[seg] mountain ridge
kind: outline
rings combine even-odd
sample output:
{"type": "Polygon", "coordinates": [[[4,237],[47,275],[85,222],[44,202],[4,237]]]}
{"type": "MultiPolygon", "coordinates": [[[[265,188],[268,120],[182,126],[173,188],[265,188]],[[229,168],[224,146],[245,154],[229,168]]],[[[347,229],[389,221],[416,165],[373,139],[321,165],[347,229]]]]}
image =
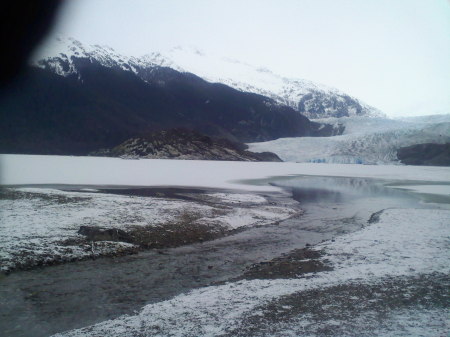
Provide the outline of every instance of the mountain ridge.
{"type": "Polygon", "coordinates": [[[55,57],[39,61],[39,67],[30,67],[28,73],[10,87],[10,92],[3,92],[0,107],[0,151],[4,153],[25,153],[83,155],[101,148],[113,147],[128,139],[144,133],[179,127],[189,128],[207,135],[241,142],[262,141],[283,137],[310,136],[326,136],[338,132],[332,126],[313,122],[289,107],[279,104],[267,97],[252,93],[242,92],[221,83],[210,83],[191,73],[181,73],[171,68],[158,66],[142,66],[111,52],[111,49],[96,46],[90,51],[80,43],[75,43],[67,53],[60,53],[55,57]]]}
{"type": "Polygon", "coordinates": [[[50,42],[47,51],[52,51],[53,56],[41,54],[35,58],[34,62],[37,66],[52,68],[58,75],[66,76],[75,72],[70,57],[86,57],[95,59],[105,66],[112,67],[118,67],[133,72],[145,80],[145,75],[140,74],[139,69],[149,69],[159,67],[167,67],[185,73],[192,73],[211,83],[222,83],[240,91],[256,93],[273,99],[276,103],[290,107],[311,119],[330,117],[359,116],[376,117],[385,116],[382,112],[337,89],[302,79],[292,79],[278,75],[266,68],[253,66],[233,59],[212,57],[193,47],[188,49],[179,46],[171,49],[167,53],[155,52],[149,53],[139,57],[132,57],[121,55],[108,46],[94,45],[85,45],[73,38],[60,38],[50,42]]]}

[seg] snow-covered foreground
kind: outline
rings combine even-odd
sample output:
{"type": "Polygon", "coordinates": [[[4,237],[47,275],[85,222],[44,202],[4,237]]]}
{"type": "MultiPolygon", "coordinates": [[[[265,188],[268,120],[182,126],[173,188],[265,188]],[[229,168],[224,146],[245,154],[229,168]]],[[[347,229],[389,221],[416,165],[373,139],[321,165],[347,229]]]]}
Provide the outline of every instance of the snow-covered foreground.
{"type": "MultiPolygon", "coordinates": [[[[137,314],[103,322],[89,327],[58,334],[57,336],[318,336],[324,335],[345,336],[439,336],[448,333],[448,308],[439,303],[448,303],[450,212],[446,204],[437,209],[420,209],[400,208],[383,210],[377,222],[366,225],[362,230],[343,235],[309,249],[322,252],[319,263],[331,266],[332,270],[306,274],[291,279],[245,280],[197,289],[168,300],[147,305],[137,314]],[[396,296],[398,301],[386,305],[385,300],[396,296]],[[324,300],[319,306],[314,300],[324,300]]],[[[117,226],[153,226],[172,222],[187,209],[198,215],[194,220],[229,229],[271,223],[293,215],[290,205],[274,206],[264,197],[249,192],[279,190],[266,184],[263,179],[274,176],[302,175],[375,178],[389,181],[395,187],[423,193],[447,195],[450,167],[378,166],[301,163],[267,163],[155,160],[126,160],[109,158],[11,155],[1,155],[1,162],[3,191],[7,195],[1,199],[2,264],[11,262],[17,252],[35,252],[45,258],[48,252],[57,256],[92,254],[92,246],[70,251],[61,242],[61,238],[77,239],[76,231],[81,224],[94,224],[102,227],[117,226]],[[202,202],[190,203],[180,200],[99,193],[94,189],[104,186],[178,186],[249,190],[245,192],[207,191],[202,202]],[[85,189],[83,193],[50,189],[52,184],[59,188],[74,186],[85,189]],[[244,180],[260,180],[250,184],[243,184],[244,180]],[[27,184],[48,186],[22,187],[27,184]],[[25,241],[28,247],[19,247],[25,241]],[[218,210],[213,203],[221,205],[218,210]]],[[[125,249],[130,244],[113,242],[125,249]]],[[[93,249],[111,249],[99,246],[93,249]]]]}
{"type": "Polygon", "coordinates": [[[182,223],[191,226],[202,226],[212,233],[234,230],[240,227],[246,227],[266,225],[285,219],[297,213],[295,208],[270,205],[266,198],[252,194],[208,193],[199,196],[199,202],[192,202],[178,199],[146,197],[89,192],[75,192],[38,188],[7,188],[0,191],[0,213],[1,217],[0,230],[0,271],[7,271],[17,268],[28,268],[37,265],[71,261],[84,258],[119,253],[128,253],[138,250],[138,245],[121,241],[97,241],[94,245],[77,232],[81,226],[89,226],[127,230],[139,227],[156,227],[163,230],[167,227],[182,223]],[[209,200],[208,204],[202,203],[201,199],[209,200]]]}
{"type": "Polygon", "coordinates": [[[283,138],[267,142],[249,144],[251,151],[258,152],[268,151],[276,153],[283,161],[305,162],[348,163],[371,164],[389,164],[398,163],[397,150],[402,147],[423,143],[441,143],[450,142],[450,115],[444,115],[439,118],[413,118],[398,120],[394,120],[383,118],[351,117],[321,119],[316,121],[332,124],[342,123],[345,127],[344,135],[331,137],[309,137],[283,138]]]}
{"type": "Polygon", "coordinates": [[[0,167],[1,175],[0,180],[2,185],[47,184],[131,186],[180,186],[213,188],[236,189],[252,191],[280,191],[275,187],[267,185],[243,184],[238,181],[247,180],[262,179],[275,176],[302,175],[369,178],[389,180],[450,182],[450,168],[446,167],[403,166],[395,165],[360,165],[275,162],[238,162],[148,159],[136,160],[127,160],[116,158],[55,156],[23,155],[0,155],[0,167]]]}
{"type": "MultiPolygon", "coordinates": [[[[388,278],[393,279],[410,280],[427,275],[449,275],[450,265],[448,261],[449,247],[450,210],[433,210],[391,209],[382,213],[380,221],[367,227],[360,231],[341,236],[332,242],[326,242],[313,248],[326,253],[321,259],[333,267],[332,271],[315,273],[311,276],[292,279],[258,280],[234,282],[195,290],[167,301],[148,305],[139,314],[132,316],[125,316],[89,327],[55,335],[61,336],[203,336],[240,335],[240,329],[248,329],[248,318],[265,316],[269,304],[284,298],[317,290],[316,296],[320,296],[320,292],[339,285],[357,284],[362,287],[380,284],[388,278]]],[[[449,313],[448,308],[437,308],[411,307],[403,308],[384,308],[385,325],[378,321],[374,327],[369,325],[371,312],[354,313],[361,322],[367,319],[365,324],[353,326],[352,330],[348,330],[350,321],[324,318],[321,322],[315,322],[307,310],[295,316],[295,324],[274,324],[272,331],[258,331],[258,326],[254,327],[253,333],[247,331],[250,335],[307,336],[316,336],[318,331],[327,326],[340,336],[365,336],[384,335],[407,336],[420,334],[422,336],[444,336],[449,331],[445,316],[449,313]]],[[[348,300],[359,302],[358,293],[348,300]]],[[[374,298],[375,303],[381,299],[374,298]]]]}

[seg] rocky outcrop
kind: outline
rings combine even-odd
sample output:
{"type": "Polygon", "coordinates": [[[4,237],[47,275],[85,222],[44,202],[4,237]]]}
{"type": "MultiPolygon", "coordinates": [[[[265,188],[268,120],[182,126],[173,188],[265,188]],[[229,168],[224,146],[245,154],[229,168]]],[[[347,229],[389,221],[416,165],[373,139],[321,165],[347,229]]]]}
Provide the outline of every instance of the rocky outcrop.
{"type": "Polygon", "coordinates": [[[398,159],[404,164],[409,165],[418,165],[441,166],[450,166],[450,143],[441,144],[429,143],[423,144],[418,144],[398,149],[397,154],[398,159]]]}
{"type": "Polygon", "coordinates": [[[123,230],[115,228],[109,228],[109,229],[92,226],[80,226],[79,231],[78,229],[78,234],[84,235],[89,241],[118,241],[130,243],[133,241],[131,236],[123,230]]]}
{"type": "Polygon", "coordinates": [[[382,115],[382,113],[376,109],[363,103],[356,99],[348,95],[338,91],[312,90],[312,89],[306,94],[299,96],[298,104],[296,108],[304,115],[311,119],[334,117],[340,118],[338,117],[362,116],[377,117],[382,115]]]}
{"type": "Polygon", "coordinates": [[[129,159],[138,158],[167,159],[213,160],[242,161],[282,161],[278,156],[270,152],[254,153],[246,150],[247,146],[243,144],[224,139],[215,139],[191,130],[180,128],[151,133],[141,137],[132,138],[111,149],[103,150],[91,153],[91,155],[120,157],[129,159]]]}

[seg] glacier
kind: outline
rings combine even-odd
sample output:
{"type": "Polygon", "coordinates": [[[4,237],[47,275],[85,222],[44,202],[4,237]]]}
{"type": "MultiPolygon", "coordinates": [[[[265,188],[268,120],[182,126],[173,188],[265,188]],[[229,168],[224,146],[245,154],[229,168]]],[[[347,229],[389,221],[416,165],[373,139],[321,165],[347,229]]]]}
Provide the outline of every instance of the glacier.
{"type": "Polygon", "coordinates": [[[275,153],[284,161],[297,162],[330,163],[355,164],[399,164],[396,153],[398,148],[423,143],[437,143],[441,144],[450,142],[450,115],[441,115],[437,116],[423,116],[411,118],[390,119],[379,117],[372,118],[355,116],[349,117],[320,119],[315,121],[336,125],[340,124],[346,127],[342,135],[330,137],[307,137],[283,138],[266,142],[248,144],[250,151],[257,152],[269,151],[275,153]]]}

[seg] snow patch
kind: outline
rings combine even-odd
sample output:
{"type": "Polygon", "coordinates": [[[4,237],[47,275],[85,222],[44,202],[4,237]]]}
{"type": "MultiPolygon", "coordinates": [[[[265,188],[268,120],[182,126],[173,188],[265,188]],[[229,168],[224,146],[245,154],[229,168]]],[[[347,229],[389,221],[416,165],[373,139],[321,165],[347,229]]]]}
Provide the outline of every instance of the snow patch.
{"type": "Polygon", "coordinates": [[[205,195],[209,198],[212,198],[211,201],[219,200],[219,201],[231,204],[250,203],[255,203],[259,204],[266,203],[267,199],[262,196],[260,196],[256,194],[238,194],[216,193],[209,193],[205,195]]]}
{"type": "Polygon", "coordinates": [[[186,215],[194,220],[191,224],[204,224],[212,228],[231,230],[246,227],[266,225],[283,220],[297,213],[295,208],[268,205],[268,201],[263,197],[248,194],[216,193],[216,198],[221,202],[217,207],[206,204],[174,199],[132,196],[93,192],[96,189],[81,188],[82,193],[40,188],[3,188],[0,192],[0,202],[1,216],[0,231],[2,235],[0,239],[0,271],[4,272],[25,265],[29,267],[39,264],[50,264],[56,262],[64,262],[94,256],[106,255],[127,248],[138,247],[124,242],[98,242],[94,244],[76,243],[85,237],[76,233],[81,226],[91,226],[103,228],[112,228],[125,230],[139,226],[163,227],[167,224],[175,223],[186,215]]]}

